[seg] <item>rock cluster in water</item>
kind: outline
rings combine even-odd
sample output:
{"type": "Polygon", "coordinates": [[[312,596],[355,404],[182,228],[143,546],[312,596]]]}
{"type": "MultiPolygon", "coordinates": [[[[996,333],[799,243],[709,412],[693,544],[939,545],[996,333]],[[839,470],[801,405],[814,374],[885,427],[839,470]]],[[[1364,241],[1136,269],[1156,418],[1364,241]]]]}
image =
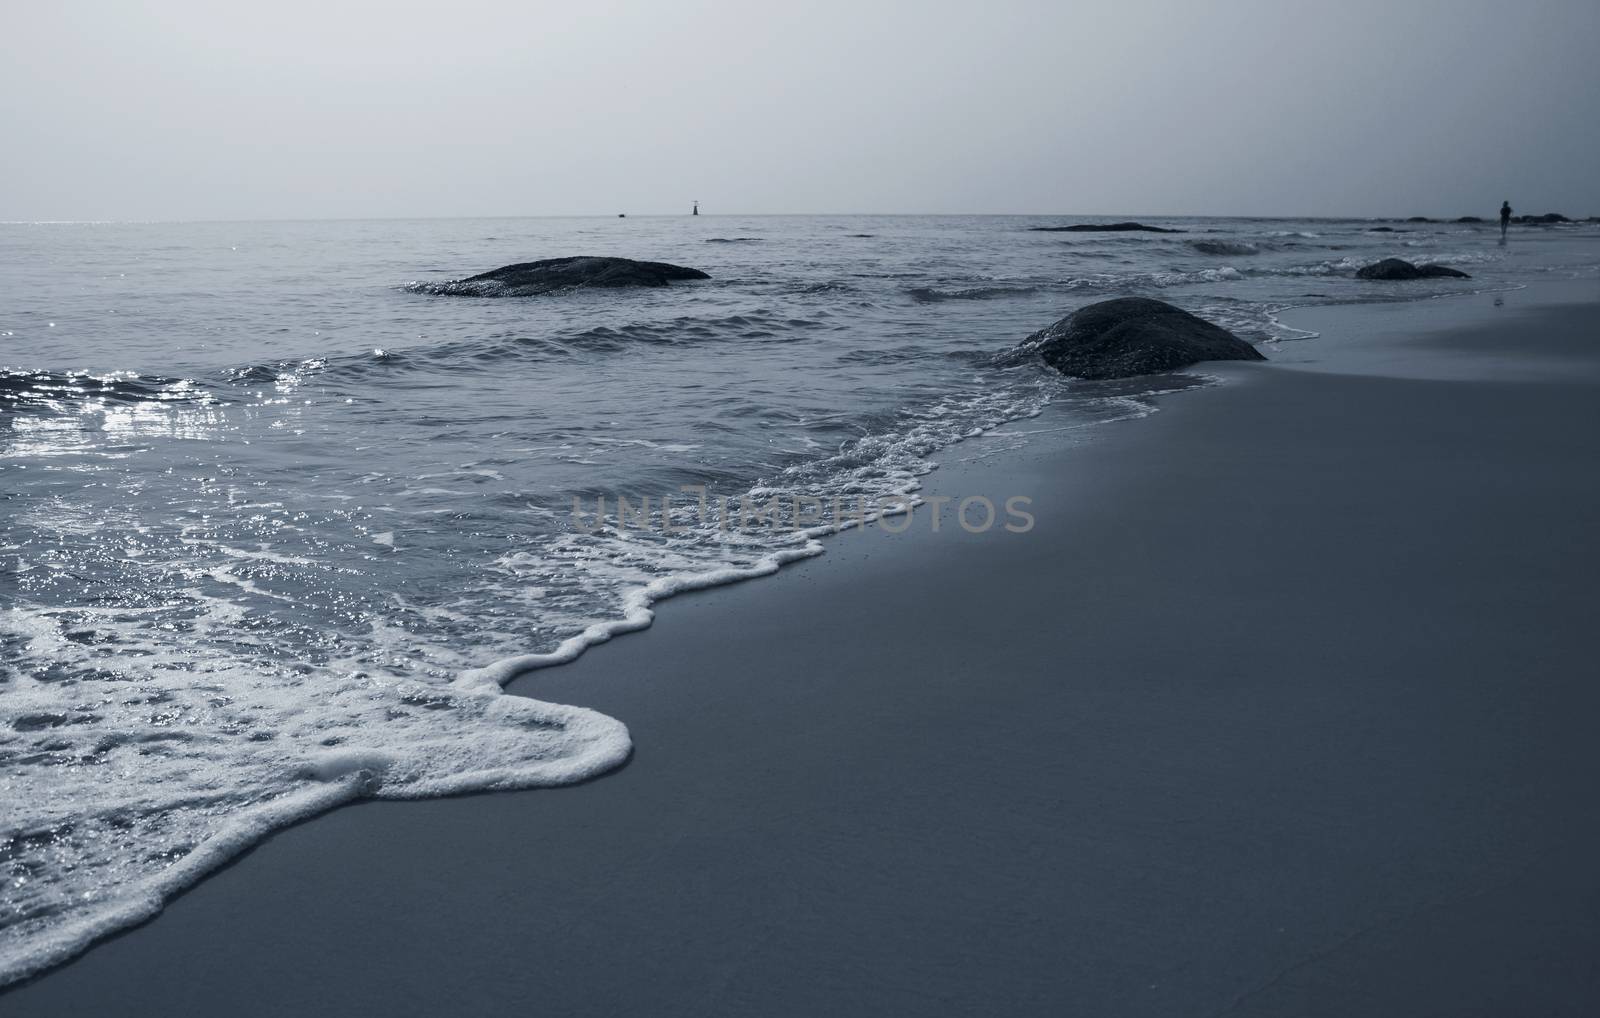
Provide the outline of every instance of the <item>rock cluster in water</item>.
{"type": "Polygon", "coordinates": [[[1135,222],[1121,222],[1110,224],[1078,224],[1062,226],[1038,226],[1029,228],[1037,232],[1142,232],[1165,233],[1182,233],[1186,231],[1181,230],[1151,226],[1135,222]]]}
{"type": "Polygon", "coordinates": [[[1359,269],[1357,273],[1358,278],[1372,280],[1405,280],[1441,277],[1471,278],[1468,274],[1456,269],[1441,265],[1433,264],[1416,265],[1398,258],[1388,258],[1359,269]]]}
{"type": "Polygon", "coordinates": [[[1027,338],[1005,361],[1012,363],[1034,354],[1065,375],[1086,379],[1111,379],[1171,371],[1209,360],[1265,360],[1255,347],[1227,330],[1162,301],[1138,296],[1105,301],[1086,306],[1027,338]]]}
{"type": "Polygon", "coordinates": [[[528,296],[578,288],[665,287],[672,281],[710,279],[704,271],[665,263],[642,261],[623,258],[576,256],[508,265],[473,277],[442,283],[413,284],[409,288],[417,292],[442,295],[482,297],[528,296]]]}
{"type": "MultiPolygon", "coordinates": [[[[1510,222],[1518,224],[1531,225],[1567,223],[1582,220],[1573,220],[1562,214],[1553,212],[1537,215],[1521,215],[1511,217],[1510,222]]],[[[1480,217],[1468,215],[1456,218],[1452,222],[1462,224],[1480,224],[1489,221],[1480,217]]],[[[1410,223],[1438,223],[1443,221],[1421,216],[1412,216],[1403,221],[1410,223]]],[[[1393,232],[1384,227],[1371,228],[1369,232],[1393,232]]],[[[1593,218],[1589,221],[1597,221],[1593,218]]]]}

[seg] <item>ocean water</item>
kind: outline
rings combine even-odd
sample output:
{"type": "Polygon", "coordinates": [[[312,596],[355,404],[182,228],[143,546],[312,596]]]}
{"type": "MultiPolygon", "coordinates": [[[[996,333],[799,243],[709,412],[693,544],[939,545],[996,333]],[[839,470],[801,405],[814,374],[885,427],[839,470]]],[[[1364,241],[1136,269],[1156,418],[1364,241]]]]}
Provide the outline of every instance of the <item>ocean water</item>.
{"type": "Polygon", "coordinates": [[[1067,381],[1034,364],[999,367],[994,356],[1077,306],[1116,295],[1152,294],[1206,316],[1267,347],[1316,339],[1278,323],[1283,308],[1317,303],[1428,298],[1594,268],[1596,227],[1523,228],[1502,248],[1497,227],[1340,221],[1146,219],[1187,233],[1068,234],[1027,229],[1081,220],[1046,217],[708,217],[161,224],[0,223],[0,879],[0,986],[72,956],[95,937],[149,917],[166,899],[275,828],[363,795],[398,798],[571,783],[615,767],[631,750],[624,719],[498,692],[505,679],[649,622],[652,603],[677,590],[759,575],[826,548],[830,529],[912,492],[949,446],[1054,405],[1089,425],[1140,415],[1172,378],[1096,384],[1067,381]],[[701,267],[713,279],[656,290],[600,290],[503,301],[427,296],[425,285],[525,260],[571,254],[621,255],[701,267]],[[817,501],[803,528],[729,528],[721,499],[762,504],[798,494],[817,501]],[[1391,284],[1356,281],[1355,269],[1389,255],[1454,264],[1475,278],[1391,284]],[[619,526],[615,496],[652,499],[653,526],[619,526]]]}

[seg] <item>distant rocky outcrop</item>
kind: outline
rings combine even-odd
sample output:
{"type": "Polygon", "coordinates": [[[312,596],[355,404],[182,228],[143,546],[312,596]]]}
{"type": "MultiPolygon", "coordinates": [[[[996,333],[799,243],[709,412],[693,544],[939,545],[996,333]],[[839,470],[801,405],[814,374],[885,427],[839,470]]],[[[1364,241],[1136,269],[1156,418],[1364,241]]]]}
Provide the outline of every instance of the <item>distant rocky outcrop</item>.
{"type": "Polygon", "coordinates": [[[1109,224],[1078,224],[1063,226],[1037,226],[1029,229],[1038,232],[1141,232],[1164,233],[1182,233],[1187,231],[1151,226],[1135,222],[1120,222],[1109,224]]]}
{"type": "Polygon", "coordinates": [[[1517,216],[1512,218],[1513,222],[1521,224],[1550,224],[1571,222],[1569,218],[1559,213],[1547,213],[1542,215],[1517,216]]]}
{"type": "Polygon", "coordinates": [[[662,287],[673,281],[710,279],[709,275],[699,270],[665,263],[632,260],[624,258],[577,256],[508,265],[473,277],[441,283],[414,283],[406,288],[416,292],[441,295],[483,297],[529,296],[580,288],[662,287]]]}
{"type": "Polygon", "coordinates": [[[1405,220],[1406,222],[1417,223],[1433,223],[1437,221],[1430,218],[1422,216],[1413,216],[1405,220]]]}
{"type": "Polygon", "coordinates": [[[1014,364],[1035,355],[1065,375],[1087,379],[1113,379],[1175,370],[1208,360],[1265,360],[1254,346],[1225,329],[1164,302],[1148,298],[1134,297],[1104,301],[1084,307],[1027,338],[1001,361],[1014,364]]]}
{"type": "Polygon", "coordinates": [[[1454,221],[1457,223],[1463,224],[1482,223],[1486,221],[1482,218],[1473,216],[1461,216],[1454,221]]]}
{"type": "Polygon", "coordinates": [[[1441,277],[1471,278],[1468,274],[1446,266],[1434,264],[1417,265],[1398,258],[1388,258],[1360,269],[1357,273],[1358,278],[1372,280],[1406,280],[1441,277]]]}

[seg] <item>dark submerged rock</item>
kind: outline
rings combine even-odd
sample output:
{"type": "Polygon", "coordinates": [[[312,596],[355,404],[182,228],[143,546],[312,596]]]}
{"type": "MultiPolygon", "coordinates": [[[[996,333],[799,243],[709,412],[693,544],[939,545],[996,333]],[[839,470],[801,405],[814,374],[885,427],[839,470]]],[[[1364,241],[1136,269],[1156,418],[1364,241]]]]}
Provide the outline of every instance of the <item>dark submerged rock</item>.
{"type": "Polygon", "coordinates": [[[1406,222],[1417,223],[1432,223],[1436,220],[1422,216],[1415,216],[1407,218],[1406,222]]]}
{"type": "Polygon", "coordinates": [[[1132,297],[1099,302],[1081,309],[1029,337],[1003,361],[1013,364],[1035,354],[1063,374],[1084,379],[1112,379],[1177,370],[1207,360],[1265,360],[1255,347],[1225,329],[1164,302],[1148,298],[1132,297]]]}
{"type": "Polygon", "coordinates": [[[1369,227],[1366,232],[1385,233],[1412,232],[1405,230],[1397,230],[1396,228],[1385,226],[1369,227]]]}
{"type": "Polygon", "coordinates": [[[1186,231],[1181,230],[1151,226],[1134,222],[1121,222],[1110,224],[1078,224],[1063,226],[1038,226],[1029,228],[1036,232],[1142,232],[1165,233],[1182,233],[1186,231]]]}
{"type": "Polygon", "coordinates": [[[620,258],[577,256],[508,265],[476,276],[444,283],[412,284],[408,289],[429,294],[482,297],[528,296],[579,288],[665,287],[672,281],[710,279],[704,271],[669,264],[620,258]]]}
{"type": "Polygon", "coordinates": [[[1464,224],[1473,223],[1482,223],[1486,221],[1480,217],[1472,216],[1463,216],[1456,219],[1455,222],[1464,224]]]}
{"type": "Polygon", "coordinates": [[[1357,278],[1372,280],[1405,280],[1440,277],[1471,278],[1468,274],[1446,266],[1434,264],[1416,265],[1398,258],[1389,258],[1364,267],[1357,271],[1357,278]]]}

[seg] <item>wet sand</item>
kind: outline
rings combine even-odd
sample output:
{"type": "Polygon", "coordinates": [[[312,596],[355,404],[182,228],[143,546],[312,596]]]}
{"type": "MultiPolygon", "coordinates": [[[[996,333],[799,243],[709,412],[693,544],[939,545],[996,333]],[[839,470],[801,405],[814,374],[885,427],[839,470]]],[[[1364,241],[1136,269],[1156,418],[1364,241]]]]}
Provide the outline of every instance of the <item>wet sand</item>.
{"type": "Polygon", "coordinates": [[[1051,414],[1008,430],[1040,432],[1017,450],[1002,436],[946,451],[929,493],[1032,498],[1033,531],[965,534],[949,515],[936,535],[924,512],[904,535],[844,534],[826,554],[769,579],[682,597],[659,606],[656,626],[512,685],[513,692],[601,709],[630,725],[637,753],[620,772],[572,789],[351,807],[281,833],[176,901],[159,918],[0,998],[4,1014],[575,1014],[1582,1015],[1600,1004],[1600,844],[1594,579],[1600,554],[1600,303],[1539,307],[1527,291],[1506,299],[1318,310],[1290,319],[1325,336],[1271,351],[1272,364],[1206,366],[1227,384],[1163,397],[1156,415],[1090,430],[1053,432],[1051,414]]]}

